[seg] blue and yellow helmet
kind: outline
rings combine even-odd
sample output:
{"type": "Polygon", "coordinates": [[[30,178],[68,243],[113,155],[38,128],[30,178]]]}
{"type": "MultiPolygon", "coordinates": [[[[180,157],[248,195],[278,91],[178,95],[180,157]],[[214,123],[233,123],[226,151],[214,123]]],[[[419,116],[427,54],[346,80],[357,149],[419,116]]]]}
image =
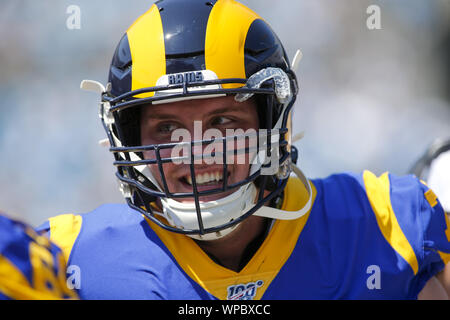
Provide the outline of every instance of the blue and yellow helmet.
{"type": "MultiPolygon", "coordinates": [[[[250,9],[234,0],[159,0],[132,24],[120,40],[112,59],[107,86],[103,89],[100,113],[115,159],[116,174],[128,204],[165,229],[205,239],[208,233],[219,237],[267,204],[274,204],[286,185],[292,164],[296,159],[296,151],[290,144],[290,133],[291,112],[298,91],[297,80],[281,42],[266,21],[250,9]],[[165,148],[173,148],[177,143],[162,145],[141,145],[139,129],[139,107],[180,100],[233,95],[241,101],[253,97],[257,101],[260,129],[265,129],[266,152],[270,155],[275,143],[277,158],[253,168],[246,179],[230,186],[224,181],[222,188],[200,192],[195,187],[195,166],[191,164],[193,192],[180,194],[167,190],[162,165],[174,159],[161,157],[159,151],[165,148]],[[243,208],[221,207],[220,212],[206,213],[199,201],[201,195],[225,192],[234,189],[245,195],[246,199],[232,198],[231,202],[239,204],[244,201],[243,208]],[[156,213],[154,204],[157,199],[175,199],[185,197],[196,199],[188,223],[177,215],[177,209],[156,213]],[[158,164],[163,184],[159,186],[145,167],[150,164],[158,164]],[[272,166],[275,160],[278,169],[270,174],[262,174],[263,168],[272,166]],[[142,153],[149,150],[156,151],[156,159],[144,159],[142,153]],[[250,192],[249,186],[256,187],[250,192]],[[247,203],[251,196],[251,205],[247,203]]],[[[224,178],[228,168],[224,165],[224,178]]]]}

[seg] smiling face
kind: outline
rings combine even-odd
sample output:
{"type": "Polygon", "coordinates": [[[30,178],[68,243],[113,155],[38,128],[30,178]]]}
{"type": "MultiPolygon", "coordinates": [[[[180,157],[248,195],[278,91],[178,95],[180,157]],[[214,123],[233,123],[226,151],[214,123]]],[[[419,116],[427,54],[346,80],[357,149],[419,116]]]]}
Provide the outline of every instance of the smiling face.
{"type": "MultiPolygon", "coordinates": [[[[183,130],[197,141],[193,126],[196,121],[201,121],[202,135],[206,130],[213,129],[225,137],[230,130],[247,132],[252,129],[257,131],[259,124],[256,103],[251,99],[241,103],[235,101],[233,96],[226,97],[192,100],[156,105],[144,106],[141,111],[140,126],[141,141],[142,145],[150,145],[180,142],[180,140],[173,141],[172,136],[175,130],[183,130]]],[[[173,193],[192,193],[193,190],[189,164],[178,164],[170,162],[162,165],[168,189],[173,193]]],[[[199,163],[195,162],[195,177],[198,191],[204,191],[223,187],[223,164],[209,162],[204,159],[199,163]]],[[[240,182],[248,177],[250,168],[250,156],[246,155],[244,161],[237,159],[227,162],[228,177],[226,177],[228,185],[240,182]]],[[[225,193],[216,194],[200,197],[200,201],[210,201],[225,197],[236,190],[230,190],[225,193]]],[[[163,186],[161,175],[157,164],[151,164],[149,168],[159,185],[163,186]]],[[[170,158],[172,149],[160,149],[161,158],[170,158]]],[[[155,151],[148,151],[144,153],[144,159],[156,159],[155,151]]],[[[180,198],[179,201],[186,202],[192,202],[194,198],[180,198]]],[[[204,145],[200,153],[208,147],[204,145]]]]}

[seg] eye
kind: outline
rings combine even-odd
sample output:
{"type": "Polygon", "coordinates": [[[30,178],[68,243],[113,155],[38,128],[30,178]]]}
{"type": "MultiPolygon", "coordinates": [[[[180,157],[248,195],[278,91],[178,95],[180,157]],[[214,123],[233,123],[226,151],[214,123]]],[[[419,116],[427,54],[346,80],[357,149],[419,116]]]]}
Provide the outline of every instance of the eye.
{"type": "Polygon", "coordinates": [[[162,123],[157,126],[157,129],[158,133],[165,134],[169,134],[173,131],[177,129],[178,127],[176,124],[172,123],[162,123]]]}
{"type": "Polygon", "coordinates": [[[213,127],[216,126],[221,126],[229,124],[233,122],[233,119],[229,118],[230,117],[219,116],[212,119],[211,124],[213,127]]]}

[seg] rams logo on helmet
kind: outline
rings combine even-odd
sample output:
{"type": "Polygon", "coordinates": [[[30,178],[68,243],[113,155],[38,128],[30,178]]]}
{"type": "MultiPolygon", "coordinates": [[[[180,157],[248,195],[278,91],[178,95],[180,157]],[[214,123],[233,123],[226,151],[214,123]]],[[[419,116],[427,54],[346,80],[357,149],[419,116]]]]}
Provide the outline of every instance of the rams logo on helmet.
{"type": "Polygon", "coordinates": [[[190,72],[174,74],[170,74],[168,77],[169,83],[170,85],[174,84],[191,83],[199,82],[203,81],[203,76],[202,72],[198,71],[199,72],[190,72]]]}

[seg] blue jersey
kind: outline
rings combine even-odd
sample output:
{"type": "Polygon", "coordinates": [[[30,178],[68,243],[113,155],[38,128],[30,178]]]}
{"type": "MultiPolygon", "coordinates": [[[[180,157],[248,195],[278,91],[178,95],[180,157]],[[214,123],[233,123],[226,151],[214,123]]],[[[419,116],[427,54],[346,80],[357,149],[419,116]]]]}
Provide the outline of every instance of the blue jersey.
{"type": "MultiPolygon", "coordinates": [[[[415,299],[428,280],[443,268],[450,259],[450,234],[449,221],[432,191],[412,176],[399,177],[385,173],[380,178],[365,170],[361,175],[341,174],[311,181],[313,192],[313,206],[307,214],[296,220],[275,220],[263,243],[245,267],[239,273],[216,264],[190,237],[163,230],[124,204],[107,204],[87,214],[58,216],[51,219],[40,228],[50,232],[50,237],[61,245],[70,265],[74,265],[82,272],[78,293],[82,299],[288,299],[415,299]]],[[[283,210],[293,211],[302,207],[307,200],[305,188],[298,179],[290,178],[284,193],[283,210]]]]}
{"type": "Polygon", "coordinates": [[[76,294],[66,286],[66,265],[60,249],[49,241],[46,237],[40,236],[30,227],[20,222],[12,220],[4,216],[0,215],[0,299],[19,299],[23,300],[40,299],[59,299],[76,298],[76,294]]]}

